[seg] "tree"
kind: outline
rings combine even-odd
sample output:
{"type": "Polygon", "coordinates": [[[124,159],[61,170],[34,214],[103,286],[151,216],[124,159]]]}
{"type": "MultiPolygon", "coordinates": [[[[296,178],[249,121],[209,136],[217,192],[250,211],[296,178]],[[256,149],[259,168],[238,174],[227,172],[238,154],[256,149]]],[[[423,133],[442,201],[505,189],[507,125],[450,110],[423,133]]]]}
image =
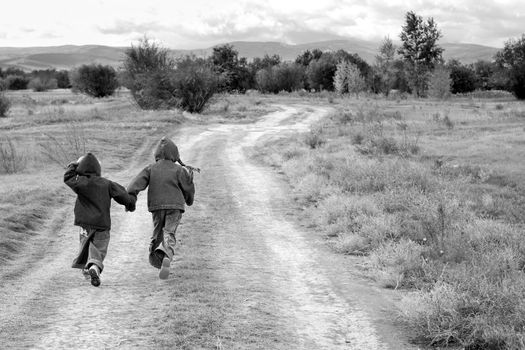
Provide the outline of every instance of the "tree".
{"type": "Polygon", "coordinates": [[[221,80],[220,89],[224,91],[237,91],[244,92],[250,85],[251,75],[246,58],[243,57],[239,58],[238,53],[231,44],[227,44],[214,47],[210,60],[214,67],[216,72],[221,76],[221,80]]]}
{"type": "Polygon", "coordinates": [[[380,79],[379,90],[387,96],[392,88],[393,88],[395,76],[394,67],[394,62],[395,58],[396,48],[392,40],[388,37],[386,37],[381,44],[379,48],[379,54],[375,56],[376,62],[376,70],[380,79]]]}
{"type": "Polygon", "coordinates": [[[123,85],[129,88],[134,99],[140,108],[145,109],[155,109],[176,107],[177,102],[173,100],[173,92],[174,88],[170,83],[169,76],[175,67],[175,61],[170,55],[169,50],[156,44],[145,37],[139,41],[137,46],[132,45],[131,47],[125,50],[125,56],[123,64],[123,73],[122,75],[123,85]]]}
{"type": "Polygon", "coordinates": [[[336,72],[334,76],[334,87],[337,92],[341,94],[346,93],[355,93],[358,97],[359,92],[363,91],[366,86],[365,81],[357,65],[348,61],[341,61],[337,66],[336,72]]]}
{"type": "Polygon", "coordinates": [[[525,99],[525,34],[522,34],[521,38],[517,39],[510,39],[505,43],[504,48],[497,53],[495,58],[498,66],[504,69],[507,73],[509,89],[511,90],[518,99],[525,99]]]}
{"type": "Polygon", "coordinates": [[[440,38],[441,34],[432,18],[428,18],[425,22],[422,17],[410,11],[406,13],[405,20],[405,24],[402,28],[400,36],[403,45],[397,50],[407,65],[409,82],[414,93],[418,96],[423,96],[427,87],[429,72],[433,70],[435,65],[442,62],[442,55],[443,49],[436,44],[440,38]]]}
{"type": "Polygon", "coordinates": [[[319,91],[324,90],[333,91],[334,87],[333,85],[333,81],[338,62],[333,53],[326,52],[322,54],[320,58],[316,60],[312,60],[308,66],[306,70],[306,77],[308,84],[309,88],[319,91]]]}
{"type": "Polygon", "coordinates": [[[93,64],[89,65],[83,65],[72,72],[71,82],[73,90],[78,91],[97,98],[111,96],[119,85],[116,72],[114,68],[108,65],[93,64]]]}
{"type": "Polygon", "coordinates": [[[323,53],[320,49],[315,49],[311,51],[307,50],[303,52],[295,59],[295,63],[303,66],[306,67],[314,60],[316,60],[320,59],[323,53]]]}

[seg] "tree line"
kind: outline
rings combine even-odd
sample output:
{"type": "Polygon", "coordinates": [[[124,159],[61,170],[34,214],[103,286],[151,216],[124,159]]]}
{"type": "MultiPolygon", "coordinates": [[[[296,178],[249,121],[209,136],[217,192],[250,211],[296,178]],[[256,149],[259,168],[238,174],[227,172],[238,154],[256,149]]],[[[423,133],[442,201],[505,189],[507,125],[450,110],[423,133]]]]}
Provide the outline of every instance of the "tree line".
{"type": "Polygon", "coordinates": [[[525,99],[525,33],[521,38],[509,40],[495,56],[493,61],[480,61],[470,64],[464,64],[457,60],[444,61],[439,43],[442,34],[432,17],[425,19],[413,12],[407,12],[400,36],[401,44],[398,48],[390,38],[385,38],[379,47],[373,64],[368,63],[356,54],[341,50],[336,51],[306,50],[290,62],[285,62],[277,55],[267,55],[250,60],[240,55],[231,44],[214,47],[210,57],[202,58],[191,56],[173,59],[169,50],[156,44],[145,38],[126,50],[122,67],[118,70],[102,65],[84,65],[70,72],[50,70],[27,73],[12,67],[0,72],[0,88],[9,89],[32,88],[37,91],[58,87],[69,88],[98,97],[110,95],[121,85],[129,88],[137,104],[143,109],[179,108],[198,113],[215,92],[243,93],[251,89],[267,93],[289,92],[301,90],[312,91],[335,91],[340,94],[365,92],[388,95],[392,92],[410,94],[419,97],[445,97],[451,94],[471,92],[475,90],[508,90],[520,99],[525,99]]]}

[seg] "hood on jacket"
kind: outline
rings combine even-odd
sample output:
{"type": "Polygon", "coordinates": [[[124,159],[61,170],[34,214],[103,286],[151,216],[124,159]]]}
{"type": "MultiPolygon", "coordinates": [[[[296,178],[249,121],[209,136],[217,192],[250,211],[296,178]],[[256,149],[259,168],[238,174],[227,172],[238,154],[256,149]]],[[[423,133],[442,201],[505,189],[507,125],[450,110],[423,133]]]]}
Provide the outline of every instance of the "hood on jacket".
{"type": "Polygon", "coordinates": [[[174,162],[178,161],[180,156],[179,157],[179,152],[177,147],[168,137],[163,137],[160,141],[156,149],[154,154],[155,158],[155,162],[161,159],[170,160],[174,162]]]}
{"type": "Polygon", "coordinates": [[[101,167],[100,163],[96,157],[92,153],[88,153],[79,159],[77,169],[76,167],[76,172],[81,175],[94,175],[101,176],[101,167]]]}

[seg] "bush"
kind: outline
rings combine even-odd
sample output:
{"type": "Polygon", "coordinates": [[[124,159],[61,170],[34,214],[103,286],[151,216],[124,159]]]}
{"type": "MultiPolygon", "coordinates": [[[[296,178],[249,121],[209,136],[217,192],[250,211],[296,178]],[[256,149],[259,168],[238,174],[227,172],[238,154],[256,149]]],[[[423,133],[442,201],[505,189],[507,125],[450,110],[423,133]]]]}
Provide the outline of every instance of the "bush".
{"type": "Polygon", "coordinates": [[[30,80],[26,77],[21,75],[8,75],[5,80],[6,80],[7,89],[12,90],[22,90],[27,89],[28,84],[30,80]]]}
{"type": "Polygon", "coordinates": [[[10,101],[9,100],[2,91],[1,93],[0,91],[0,117],[6,117],[11,105],[10,101]]]}
{"type": "Polygon", "coordinates": [[[278,93],[282,91],[292,92],[302,88],[304,77],[304,71],[302,67],[296,64],[290,63],[282,63],[258,71],[255,78],[258,88],[263,92],[278,93]]]}
{"type": "Polygon", "coordinates": [[[450,77],[452,81],[451,87],[451,91],[453,94],[462,93],[466,93],[474,91],[476,87],[476,76],[474,71],[468,67],[456,64],[451,66],[450,77]]]}
{"type": "Polygon", "coordinates": [[[174,98],[174,88],[171,83],[170,76],[175,67],[175,61],[170,57],[169,50],[149,41],[147,38],[140,40],[137,46],[132,46],[125,51],[124,68],[122,79],[123,85],[130,89],[132,96],[140,108],[145,109],[149,109],[172,108],[177,106],[177,102],[174,98]]]}
{"type": "Polygon", "coordinates": [[[58,87],[57,80],[52,78],[44,78],[38,77],[33,79],[29,82],[28,87],[29,88],[36,92],[41,92],[46,91],[51,89],[55,89],[58,87]]]}
{"type": "Polygon", "coordinates": [[[187,57],[177,62],[177,68],[170,76],[169,86],[172,87],[172,101],[176,102],[176,106],[186,111],[193,113],[198,113],[202,111],[219,86],[219,79],[210,65],[202,59],[196,59],[191,57],[187,57]]]}
{"type": "Polygon", "coordinates": [[[70,82],[69,75],[68,71],[64,70],[60,70],[62,71],[57,72],[55,76],[57,83],[57,87],[61,89],[67,89],[72,87],[70,82]]]}
{"type": "Polygon", "coordinates": [[[119,84],[117,78],[116,71],[111,66],[97,65],[94,64],[90,65],[83,65],[72,73],[71,80],[73,91],[79,91],[88,95],[99,98],[113,95],[119,84]]]}
{"type": "Polygon", "coordinates": [[[26,158],[18,152],[17,147],[14,143],[10,138],[6,138],[0,145],[0,162],[1,166],[0,170],[6,173],[11,174],[16,173],[20,171],[25,167],[26,163],[26,158]]]}

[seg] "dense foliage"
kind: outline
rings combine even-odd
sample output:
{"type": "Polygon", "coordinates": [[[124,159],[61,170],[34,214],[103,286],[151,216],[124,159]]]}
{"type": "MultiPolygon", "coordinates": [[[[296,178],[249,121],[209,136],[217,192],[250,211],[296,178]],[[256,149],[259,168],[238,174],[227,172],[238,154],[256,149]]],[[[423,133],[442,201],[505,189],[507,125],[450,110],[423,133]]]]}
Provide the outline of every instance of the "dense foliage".
{"type": "Polygon", "coordinates": [[[405,20],[405,24],[402,28],[400,36],[402,44],[398,51],[402,57],[403,61],[407,64],[409,80],[411,88],[416,96],[423,96],[426,90],[430,71],[434,70],[434,66],[442,61],[442,55],[443,49],[436,44],[441,37],[441,32],[437,29],[437,25],[431,17],[424,22],[423,18],[411,11],[406,13],[405,20]]]}
{"type": "Polygon", "coordinates": [[[498,65],[506,71],[508,79],[508,88],[520,99],[525,99],[525,33],[518,39],[511,39],[505,43],[504,47],[496,56],[496,61],[498,65]]]}
{"type": "Polygon", "coordinates": [[[71,73],[71,81],[73,89],[91,96],[99,98],[113,95],[113,94],[119,85],[115,69],[110,66],[98,65],[93,64],[91,65],[83,65],[71,73]]]}

